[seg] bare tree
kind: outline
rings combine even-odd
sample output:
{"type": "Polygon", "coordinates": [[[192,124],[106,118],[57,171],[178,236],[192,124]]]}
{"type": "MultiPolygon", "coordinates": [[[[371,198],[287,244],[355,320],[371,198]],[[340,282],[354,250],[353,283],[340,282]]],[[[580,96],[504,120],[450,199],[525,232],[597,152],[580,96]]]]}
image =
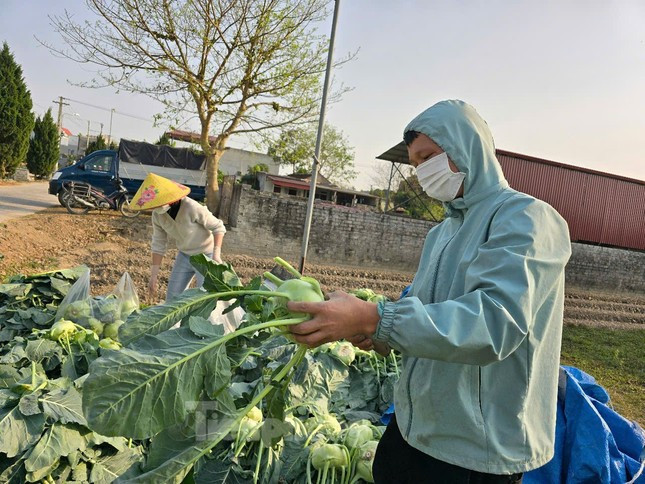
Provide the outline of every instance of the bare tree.
{"type": "MultiPolygon", "coordinates": [[[[328,45],[326,37],[317,32],[316,27],[328,14],[329,0],[85,0],[88,8],[98,17],[94,22],[77,23],[69,12],[50,19],[66,44],[63,49],[47,45],[52,51],[79,62],[99,66],[97,78],[85,85],[91,87],[115,86],[131,92],[147,94],[165,104],[165,118],[179,120],[197,116],[201,125],[199,143],[207,158],[207,206],[216,214],[219,204],[217,177],[219,160],[231,136],[265,131],[284,126],[310,122],[317,114],[328,45]]],[[[348,55],[336,64],[345,62],[354,55],[348,55]]]]}
{"type": "Polygon", "coordinates": [[[412,167],[408,165],[396,164],[384,161],[378,161],[373,168],[371,179],[374,183],[374,187],[385,190],[390,185],[391,190],[395,191],[403,179],[409,177],[412,173],[412,167]]]}

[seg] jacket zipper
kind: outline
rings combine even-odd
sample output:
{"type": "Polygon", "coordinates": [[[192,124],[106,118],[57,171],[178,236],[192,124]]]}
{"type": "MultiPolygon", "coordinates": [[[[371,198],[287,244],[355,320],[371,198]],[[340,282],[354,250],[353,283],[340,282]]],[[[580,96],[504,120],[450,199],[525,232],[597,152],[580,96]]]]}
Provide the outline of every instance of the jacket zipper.
{"type": "MultiPolygon", "coordinates": [[[[419,358],[415,358],[410,369],[407,382],[407,390],[409,413],[407,426],[405,436],[409,439],[413,417],[413,413],[411,391],[410,392],[412,375],[419,358]]],[[[432,295],[432,302],[435,302],[436,283],[441,261],[447,247],[457,234],[463,223],[463,218],[459,227],[442,248],[436,263],[432,283],[433,284],[431,293],[432,295]]]]}

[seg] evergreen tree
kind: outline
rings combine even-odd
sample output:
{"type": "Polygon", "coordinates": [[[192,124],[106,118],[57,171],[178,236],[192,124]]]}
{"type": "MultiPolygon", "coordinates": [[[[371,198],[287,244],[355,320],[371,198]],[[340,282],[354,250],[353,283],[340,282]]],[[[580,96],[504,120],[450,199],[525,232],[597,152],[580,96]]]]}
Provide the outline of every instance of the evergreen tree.
{"type": "Polygon", "coordinates": [[[29,144],[29,137],[34,125],[34,118],[32,112],[32,102],[30,93],[24,81],[21,68],[15,61],[6,41],[0,53],[0,178],[10,177],[25,160],[29,144]]]}
{"type": "Polygon", "coordinates": [[[49,108],[41,120],[40,116],[35,120],[34,131],[34,135],[29,142],[29,147],[27,155],[27,166],[30,172],[38,178],[48,177],[56,168],[60,153],[59,150],[60,135],[49,108]]]}
{"type": "Polygon", "coordinates": [[[85,151],[85,155],[87,155],[95,151],[108,149],[107,144],[105,139],[100,133],[95,140],[90,142],[88,146],[85,151]]]}

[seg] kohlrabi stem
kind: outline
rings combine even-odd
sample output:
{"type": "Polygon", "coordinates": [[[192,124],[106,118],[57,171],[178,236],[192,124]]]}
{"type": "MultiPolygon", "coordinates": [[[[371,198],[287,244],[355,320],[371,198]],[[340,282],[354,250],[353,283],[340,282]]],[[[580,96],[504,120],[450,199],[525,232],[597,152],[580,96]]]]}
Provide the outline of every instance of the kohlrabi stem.
{"type": "Polygon", "coordinates": [[[308,437],[305,442],[303,446],[303,447],[307,447],[314,436],[323,426],[323,424],[318,424],[313,430],[308,437]]]}
{"type": "Polygon", "coordinates": [[[291,274],[298,278],[301,278],[302,276],[295,268],[286,261],[283,259],[279,257],[275,257],[274,260],[277,264],[281,266],[291,274]]]}
{"type": "MultiPolygon", "coordinates": [[[[271,381],[265,388],[264,387],[243,410],[239,412],[237,417],[229,426],[227,432],[221,432],[218,438],[210,442],[201,455],[204,455],[220,443],[219,442],[228,434],[230,430],[241,422],[242,418],[264,399],[269,393],[277,387],[279,382],[296,366],[301,362],[307,350],[306,346],[301,345],[289,361],[275,377],[271,381]]],[[[236,332],[247,330],[261,326],[269,327],[266,322],[241,330],[237,330],[236,332]]],[[[296,324],[296,321],[304,318],[294,318],[293,322],[287,324],[296,324]]]]}
{"type": "Polygon", "coordinates": [[[268,272],[264,272],[263,277],[268,280],[272,282],[277,286],[279,287],[284,281],[282,280],[278,277],[270,272],[266,271],[268,272]]]}
{"type": "Polygon", "coordinates": [[[389,353],[391,354],[391,359],[394,366],[397,377],[400,375],[400,372],[397,361],[396,356],[393,350],[389,353]]]}
{"type": "Polygon", "coordinates": [[[313,484],[313,482],[311,476],[311,466],[312,452],[310,451],[308,456],[307,463],[307,484],[313,484]]]}
{"type": "Polygon", "coordinates": [[[259,445],[260,445],[259,449],[257,453],[257,458],[254,475],[253,480],[254,484],[257,484],[259,478],[260,464],[261,463],[264,446],[261,439],[260,440],[259,445]]]}
{"type": "Polygon", "coordinates": [[[286,298],[290,300],[289,294],[272,291],[264,290],[237,290],[235,291],[230,291],[215,293],[211,293],[208,295],[219,298],[229,296],[254,295],[260,295],[270,297],[274,297],[274,296],[286,298]]]}

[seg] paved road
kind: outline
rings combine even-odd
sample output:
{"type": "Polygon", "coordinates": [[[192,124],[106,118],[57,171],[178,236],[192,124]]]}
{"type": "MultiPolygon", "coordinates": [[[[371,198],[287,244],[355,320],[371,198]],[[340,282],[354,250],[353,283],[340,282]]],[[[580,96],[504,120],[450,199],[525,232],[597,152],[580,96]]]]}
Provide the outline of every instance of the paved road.
{"type": "Polygon", "coordinates": [[[47,193],[48,187],[48,182],[34,182],[8,186],[0,186],[0,222],[2,222],[30,214],[50,207],[59,205],[56,197],[47,193]]]}

